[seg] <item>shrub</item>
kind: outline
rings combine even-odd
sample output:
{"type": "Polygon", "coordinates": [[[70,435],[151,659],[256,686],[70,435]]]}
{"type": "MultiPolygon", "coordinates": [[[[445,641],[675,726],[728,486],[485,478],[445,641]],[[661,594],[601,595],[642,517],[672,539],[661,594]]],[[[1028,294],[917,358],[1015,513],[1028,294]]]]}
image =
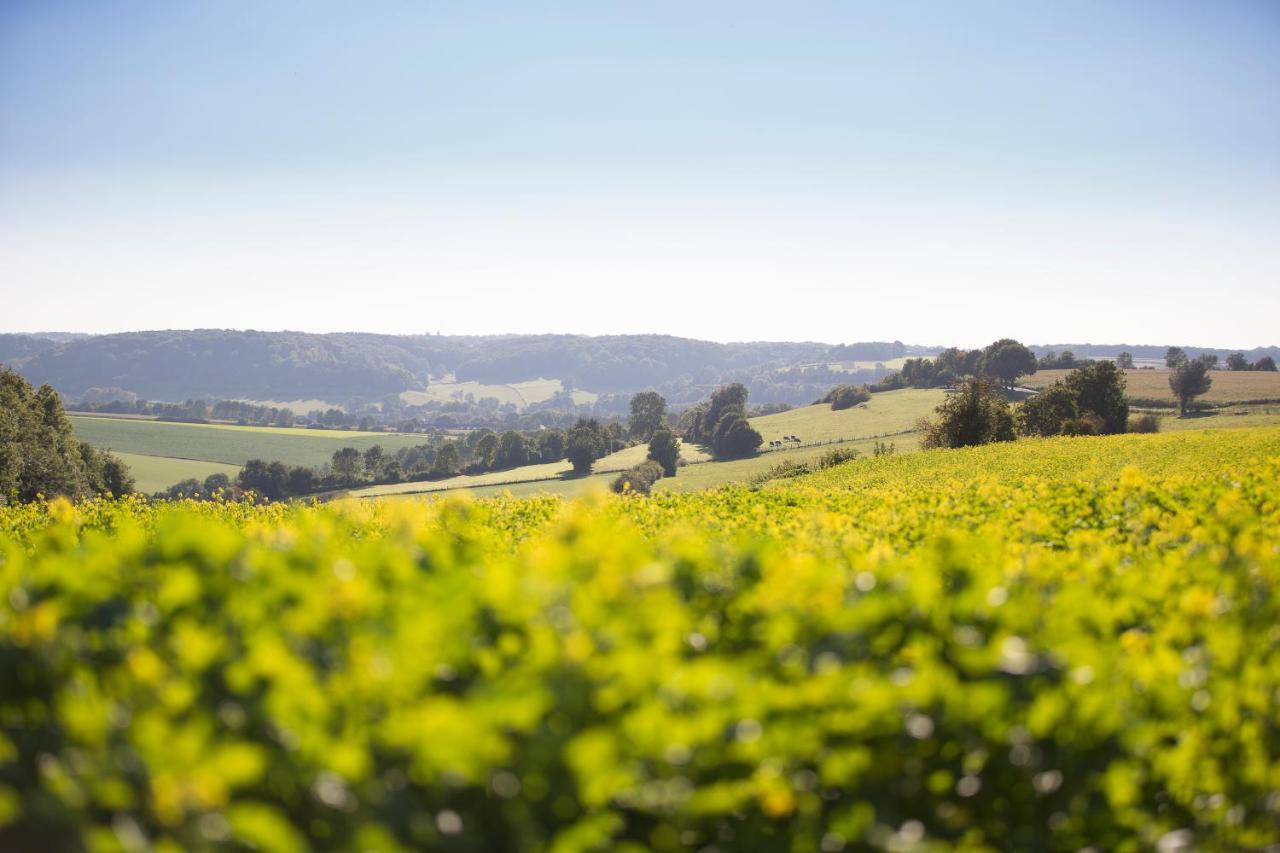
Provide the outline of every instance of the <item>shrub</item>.
{"type": "Polygon", "coordinates": [[[1130,419],[1128,426],[1128,432],[1135,433],[1155,433],[1159,431],[1159,420],[1155,415],[1147,413],[1130,419]]]}
{"type": "Polygon", "coordinates": [[[615,493],[621,493],[628,492],[637,494],[648,495],[652,487],[663,475],[663,467],[655,461],[648,460],[623,472],[612,482],[611,487],[615,493]]]}
{"type": "Polygon", "coordinates": [[[665,476],[675,476],[680,459],[680,448],[679,441],[672,430],[665,428],[660,428],[654,432],[649,442],[647,458],[656,462],[661,465],[665,476]]]}
{"type": "Polygon", "coordinates": [[[818,403],[830,404],[831,410],[844,410],[869,400],[871,395],[866,386],[857,386],[849,384],[843,384],[833,387],[818,403]]]}

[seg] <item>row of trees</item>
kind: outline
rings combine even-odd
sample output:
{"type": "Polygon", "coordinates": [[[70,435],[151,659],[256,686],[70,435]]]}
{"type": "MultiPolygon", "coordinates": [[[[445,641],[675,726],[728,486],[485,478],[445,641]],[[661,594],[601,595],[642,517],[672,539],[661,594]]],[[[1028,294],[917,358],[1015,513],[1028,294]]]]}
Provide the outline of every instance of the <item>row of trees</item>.
{"type": "Polygon", "coordinates": [[[1233,371],[1254,371],[1277,372],[1277,367],[1275,360],[1270,356],[1264,356],[1255,362],[1250,363],[1243,353],[1238,352],[1229,356],[1226,360],[1227,367],[1233,371]]]}
{"type": "Polygon", "coordinates": [[[1012,388],[1019,377],[1036,373],[1039,366],[1036,356],[1029,348],[1015,340],[1007,338],[998,340],[984,348],[966,351],[955,348],[945,350],[933,359],[923,358],[907,359],[900,370],[871,387],[872,391],[894,390],[907,387],[924,388],[953,386],[967,377],[983,377],[1012,388]]]}
{"type": "Polygon", "coordinates": [[[597,460],[628,445],[628,441],[649,440],[651,456],[670,477],[674,475],[679,456],[679,442],[669,428],[666,401],[656,392],[644,392],[631,398],[631,418],[626,428],[619,422],[603,423],[595,418],[581,418],[567,430],[555,428],[528,432],[476,430],[456,439],[435,435],[429,442],[388,453],[378,444],[361,451],[349,446],[336,450],[327,466],[312,468],[262,460],[249,460],[234,481],[223,482],[214,478],[202,482],[187,479],[170,488],[161,496],[183,498],[238,497],[247,492],[273,500],[362,485],[441,479],[462,473],[476,474],[568,459],[577,474],[588,474],[597,460]]]}
{"type": "Polygon", "coordinates": [[[925,448],[954,448],[1013,440],[1018,436],[1092,435],[1121,433],[1129,430],[1129,408],[1125,394],[1124,372],[1109,360],[1086,364],[1015,408],[987,378],[973,377],[938,407],[935,419],[922,423],[925,448]]]}
{"type": "Polygon", "coordinates": [[[120,459],[77,440],[58,393],[47,384],[35,389],[21,376],[12,370],[0,368],[0,503],[32,501],[41,495],[47,497],[62,496],[75,499],[99,495],[122,495],[134,491],[134,481],[127,467],[120,459]]]}

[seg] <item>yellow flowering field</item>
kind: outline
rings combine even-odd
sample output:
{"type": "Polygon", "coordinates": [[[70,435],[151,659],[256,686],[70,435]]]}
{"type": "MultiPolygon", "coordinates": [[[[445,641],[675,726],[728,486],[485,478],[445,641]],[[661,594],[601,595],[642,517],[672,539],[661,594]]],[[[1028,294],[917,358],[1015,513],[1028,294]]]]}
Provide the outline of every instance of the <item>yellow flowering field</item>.
{"type": "Polygon", "coordinates": [[[760,488],[651,496],[363,502],[299,506],[104,501],[0,507],[0,849],[519,850],[757,850],[1262,849],[1280,840],[1280,428],[1049,440],[868,459],[760,488]]]}

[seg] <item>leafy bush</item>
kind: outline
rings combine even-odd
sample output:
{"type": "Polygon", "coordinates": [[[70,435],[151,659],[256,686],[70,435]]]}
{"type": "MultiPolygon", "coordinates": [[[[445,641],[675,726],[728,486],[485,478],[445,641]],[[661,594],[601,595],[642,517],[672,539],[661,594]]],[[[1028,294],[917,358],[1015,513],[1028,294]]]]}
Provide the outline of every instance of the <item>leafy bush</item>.
{"type": "Polygon", "coordinates": [[[1155,415],[1147,413],[1130,419],[1128,426],[1128,432],[1135,433],[1155,433],[1159,431],[1159,420],[1155,415]]]}
{"type": "Polygon", "coordinates": [[[1280,430],[1243,429],[1201,434],[1055,439],[863,460],[756,491],[739,488],[647,499],[390,501],[304,506],[126,501],[57,502],[0,507],[0,849],[504,849],[937,849],[1262,849],[1276,840],[1280,731],[1275,725],[1280,676],[1280,430]]]}
{"type": "Polygon", "coordinates": [[[839,410],[848,409],[869,400],[871,395],[866,386],[858,386],[847,384],[842,384],[836,386],[818,402],[822,404],[830,404],[831,410],[839,410]]]}
{"type": "Polygon", "coordinates": [[[611,484],[612,491],[616,493],[628,492],[645,495],[649,494],[653,484],[663,477],[664,471],[660,464],[652,460],[648,460],[623,472],[611,484]]]}
{"type": "Polygon", "coordinates": [[[925,434],[922,444],[925,449],[966,447],[1015,440],[1013,416],[1005,397],[995,391],[990,383],[981,379],[971,379],[956,393],[950,396],[936,408],[937,419],[920,423],[925,434]]]}

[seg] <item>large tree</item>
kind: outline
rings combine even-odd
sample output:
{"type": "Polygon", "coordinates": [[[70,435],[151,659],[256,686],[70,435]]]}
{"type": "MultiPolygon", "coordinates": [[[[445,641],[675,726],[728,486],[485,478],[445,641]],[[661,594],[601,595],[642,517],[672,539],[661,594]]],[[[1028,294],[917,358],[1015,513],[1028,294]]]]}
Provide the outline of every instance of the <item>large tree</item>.
{"type": "MultiPolygon", "coordinates": [[[[237,483],[242,490],[270,500],[280,500],[287,496],[288,468],[281,462],[269,462],[258,459],[250,459],[237,474],[237,483]]],[[[360,454],[352,448],[344,448],[344,450],[350,450],[357,461],[360,454]]]]}
{"type": "Polygon", "coordinates": [[[559,429],[548,429],[538,433],[537,442],[539,460],[544,463],[560,461],[565,458],[565,449],[566,439],[564,431],[559,429]]]}
{"type": "Polygon", "coordinates": [[[529,464],[529,445],[523,435],[513,430],[508,430],[500,435],[494,454],[494,468],[504,469],[522,466],[529,464]]]}
{"type": "Polygon", "coordinates": [[[1227,357],[1226,362],[1228,369],[1232,371],[1246,371],[1250,370],[1250,364],[1247,358],[1241,353],[1237,352],[1227,357]]]}
{"type": "Polygon", "coordinates": [[[335,451],[331,459],[331,466],[334,476],[341,484],[346,485],[356,482],[359,477],[360,469],[361,454],[356,448],[348,446],[335,451]]]}
{"type": "Polygon", "coordinates": [[[632,438],[647,442],[655,432],[666,424],[667,414],[667,405],[665,399],[655,391],[646,391],[635,394],[630,401],[629,432],[632,438]]]}
{"type": "Polygon", "coordinates": [[[1180,405],[1180,412],[1184,417],[1188,412],[1195,398],[1207,392],[1212,384],[1212,378],[1209,374],[1209,365],[1203,360],[1197,359],[1182,362],[1170,375],[1169,384],[1180,405]]]}
{"type": "Polygon", "coordinates": [[[1078,394],[1061,382],[1056,382],[1024,402],[1017,409],[1017,428],[1022,435],[1048,437],[1062,434],[1067,425],[1079,417],[1078,394]]]}
{"type": "Polygon", "coordinates": [[[954,448],[1015,440],[1014,419],[1007,400],[984,379],[975,378],[966,382],[957,393],[951,395],[936,409],[937,419],[923,424],[925,432],[923,445],[926,449],[941,448],[954,448]]]}
{"type": "Polygon", "coordinates": [[[0,368],[0,502],[35,500],[39,495],[78,498],[106,494],[119,495],[133,491],[133,480],[121,460],[77,440],[57,393],[48,384],[36,390],[16,372],[0,368]]]}
{"type": "Polygon", "coordinates": [[[607,454],[609,445],[607,434],[595,419],[581,419],[568,431],[566,439],[566,455],[576,474],[583,475],[589,473],[595,460],[607,454]]]}
{"type": "Polygon", "coordinates": [[[432,474],[439,476],[451,476],[457,473],[461,464],[461,456],[455,440],[451,440],[443,444],[436,453],[431,470],[432,474]]]}
{"type": "Polygon", "coordinates": [[[1180,366],[1189,360],[1187,355],[1181,347],[1172,346],[1167,348],[1165,358],[1165,362],[1168,369],[1175,370],[1180,366]]]}
{"type": "Polygon", "coordinates": [[[984,375],[997,379],[1007,387],[1012,387],[1020,376],[1034,374],[1037,369],[1037,361],[1033,352],[1018,341],[1011,339],[1001,339],[986,347],[983,352],[982,371],[984,375]]]}
{"type": "Polygon", "coordinates": [[[1128,352],[1120,352],[1116,357],[1115,362],[1116,366],[1122,369],[1133,369],[1135,365],[1132,354],[1128,352]]]}
{"type": "Polygon", "coordinates": [[[712,444],[719,424],[727,413],[735,413],[744,418],[748,394],[746,387],[740,383],[730,383],[719,388],[712,394],[709,400],[687,411],[681,419],[686,428],[685,439],[693,443],[708,445],[712,444]]]}
{"type": "Polygon", "coordinates": [[[763,443],[763,437],[759,432],[750,426],[749,421],[738,411],[729,411],[724,414],[717,426],[712,446],[717,457],[724,458],[739,458],[750,455],[763,443]]]}
{"type": "Polygon", "coordinates": [[[1104,434],[1124,433],[1127,428],[1129,408],[1125,391],[1126,385],[1125,374],[1114,364],[1107,361],[1098,361],[1079,368],[1066,377],[1065,385],[1076,394],[1079,411],[1082,416],[1092,415],[1102,423],[1098,431],[1104,434]]]}

